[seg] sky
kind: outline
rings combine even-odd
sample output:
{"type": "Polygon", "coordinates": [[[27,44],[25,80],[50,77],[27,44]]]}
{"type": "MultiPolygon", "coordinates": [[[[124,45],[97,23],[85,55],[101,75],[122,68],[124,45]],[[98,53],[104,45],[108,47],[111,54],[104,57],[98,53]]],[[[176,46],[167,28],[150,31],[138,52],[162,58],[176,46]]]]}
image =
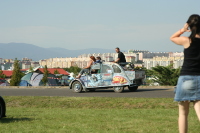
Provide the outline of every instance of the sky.
{"type": "MultiPolygon", "coordinates": [[[[57,47],[65,48],[71,50],[94,48],[113,49],[116,47],[125,50],[133,49],[138,50],[147,50],[153,52],[179,52],[183,51],[183,47],[172,43],[169,38],[173,33],[181,29],[191,14],[200,14],[200,0],[121,0],[0,0],[0,43],[9,43],[13,42],[18,43],[27,43],[46,48],[57,47]]],[[[189,33],[185,33],[184,36],[189,36],[189,33]]]]}

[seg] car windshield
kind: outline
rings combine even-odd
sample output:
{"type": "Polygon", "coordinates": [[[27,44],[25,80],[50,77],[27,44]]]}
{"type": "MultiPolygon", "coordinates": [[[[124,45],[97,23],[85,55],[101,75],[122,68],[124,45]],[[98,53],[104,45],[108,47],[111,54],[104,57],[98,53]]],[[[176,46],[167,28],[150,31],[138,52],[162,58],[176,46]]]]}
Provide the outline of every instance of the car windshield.
{"type": "Polygon", "coordinates": [[[116,65],[113,65],[112,67],[114,71],[114,73],[121,73],[121,69],[116,65]]]}

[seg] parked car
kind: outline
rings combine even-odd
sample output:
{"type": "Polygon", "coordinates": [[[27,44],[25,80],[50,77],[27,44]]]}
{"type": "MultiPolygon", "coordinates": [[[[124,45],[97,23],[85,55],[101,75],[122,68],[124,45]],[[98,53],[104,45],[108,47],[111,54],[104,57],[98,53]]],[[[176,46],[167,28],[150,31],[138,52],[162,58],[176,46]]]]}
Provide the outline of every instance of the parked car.
{"type": "Polygon", "coordinates": [[[5,79],[1,78],[0,79],[0,86],[9,86],[9,84],[5,79]]]}
{"type": "Polygon", "coordinates": [[[73,77],[69,76],[61,76],[63,77],[58,80],[58,81],[61,86],[69,86],[69,84],[71,81],[71,80],[75,79],[73,77]]]}
{"type": "Polygon", "coordinates": [[[145,71],[139,70],[134,70],[134,65],[131,63],[124,63],[120,64],[109,62],[104,62],[102,63],[97,63],[93,65],[92,66],[89,73],[84,73],[86,74],[82,75],[80,79],[75,79],[70,82],[69,87],[71,89],[75,92],[79,93],[83,91],[94,91],[97,89],[104,89],[113,88],[115,92],[123,92],[125,86],[126,88],[127,86],[130,91],[135,91],[137,90],[139,85],[143,84],[143,80],[145,77],[145,71]]]}
{"type": "Polygon", "coordinates": [[[0,95],[0,120],[2,117],[6,117],[6,105],[4,100],[0,95]]]}

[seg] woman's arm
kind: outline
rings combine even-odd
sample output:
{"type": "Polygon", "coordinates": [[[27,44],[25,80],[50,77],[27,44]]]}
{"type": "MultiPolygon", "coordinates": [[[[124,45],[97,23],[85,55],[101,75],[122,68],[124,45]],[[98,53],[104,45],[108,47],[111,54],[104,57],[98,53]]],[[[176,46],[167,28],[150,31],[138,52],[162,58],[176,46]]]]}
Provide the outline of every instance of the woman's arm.
{"type": "Polygon", "coordinates": [[[91,59],[87,67],[84,67],[84,69],[90,68],[93,63],[93,61],[91,59]]]}
{"type": "Polygon", "coordinates": [[[183,28],[173,34],[170,38],[170,40],[176,44],[181,45],[183,45],[185,48],[189,46],[190,42],[189,38],[188,37],[180,36],[185,32],[190,32],[190,30],[188,30],[188,24],[186,23],[183,28]]]}

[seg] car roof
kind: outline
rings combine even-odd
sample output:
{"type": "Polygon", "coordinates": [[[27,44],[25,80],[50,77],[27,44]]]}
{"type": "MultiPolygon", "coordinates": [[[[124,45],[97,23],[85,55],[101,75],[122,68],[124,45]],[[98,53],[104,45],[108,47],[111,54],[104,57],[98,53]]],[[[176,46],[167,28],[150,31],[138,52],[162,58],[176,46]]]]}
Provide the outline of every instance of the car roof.
{"type": "Polygon", "coordinates": [[[103,62],[103,64],[110,65],[116,64],[114,65],[121,66],[119,64],[112,62],[103,62]]]}
{"type": "Polygon", "coordinates": [[[93,64],[94,66],[100,64],[112,66],[113,65],[118,65],[116,66],[121,67],[118,63],[110,62],[104,62],[100,63],[97,63],[93,64]]]}
{"type": "Polygon", "coordinates": [[[112,66],[113,65],[117,65],[118,67],[122,67],[118,64],[113,62],[101,62],[103,63],[99,63],[93,64],[92,69],[100,69],[100,64],[105,65],[112,66]]]}

